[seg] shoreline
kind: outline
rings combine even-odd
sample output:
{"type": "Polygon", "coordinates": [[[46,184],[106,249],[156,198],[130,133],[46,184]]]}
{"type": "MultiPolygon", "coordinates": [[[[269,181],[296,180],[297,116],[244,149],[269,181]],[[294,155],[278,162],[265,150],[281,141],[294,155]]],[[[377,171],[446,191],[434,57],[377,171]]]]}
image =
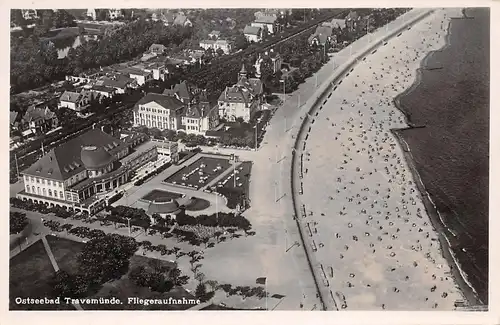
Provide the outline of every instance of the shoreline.
{"type": "Polygon", "coordinates": [[[418,180],[416,184],[419,191],[427,213],[432,224],[434,226],[439,237],[441,255],[447,260],[454,278],[469,305],[487,305],[480,299],[477,291],[469,281],[468,276],[463,269],[452,248],[451,240],[456,240],[456,234],[447,224],[441,215],[425,186],[417,169],[415,161],[411,152],[411,149],[402,136],[402,131],[418,128],[411,120],[411,114],[405,110],[401,104],[400,99],[411,94],[417,88],[418,88],[423,80],[423,71],[427,70],[428,61],[436,53],[442,52],[451,46],[451,24],[453,19],[463,19],[467,17],[463,8],[461,12],[464,17],[458,18],[450,18],[447,29],[445,39],[445,45],[438,50],[431,51],[425,56],[416,72],[416,78],[410,87],[396,96],[393,100],[393,104],[403,115],[406,123],[408,127],[389,130],[395,137],[402,149],[406,161],[415,180],[418,180]],[[453,236],[453,238],[447,237],[447,232],[453,236]]]}

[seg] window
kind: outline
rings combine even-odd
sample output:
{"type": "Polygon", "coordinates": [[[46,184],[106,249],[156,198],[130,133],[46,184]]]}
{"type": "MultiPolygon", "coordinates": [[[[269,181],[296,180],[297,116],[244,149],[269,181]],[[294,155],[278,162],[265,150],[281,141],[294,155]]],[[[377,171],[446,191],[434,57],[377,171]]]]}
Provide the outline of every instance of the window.
{"type": "Polygon", "coordinates": [[[38,178],[36,178],[36,182],[39,183],[40,183],[40,179],[38,178]]]}
{"type": "Polygon", "coordinates": [[[47,194],[46,193],[46,189],[45,188],[41,189],[43,190],[43,195],[46,196],[47,194]]]}
{"type": "Polygon", "coordinates": [[[28,192],[30,192],[30,189],[29,185],[26,185],[26,192],[30,193],[28,192]]]}
{"type": "Polygon", "coordinates": [[[35,193],[35,188],[36,187],[32,186],[32,193],[35,193]]]}
{"type": "Polygon", "coordinates": [[[33,177],[30,176],[29,179],[30,177],[30,182],[32,182],[33,184],[34,180],[33,177]]]}
{"type": "Polygon", "coordinates": [[[59,187],[62,187],[62,182],[59,182],[59,187]]]}
{"type": "Polygon", "coordinates": [[[52,190],[50,189],[48,189],[48,195],[51,196],[52,196],[52,190]]]}
{"type": "Polygon", "coordinates": [[[63,199],[64,197],[64,196],[62,191],[58,192],[60,193],[60,198],[63,199]]]}
{"type": "Polygon", "coordinates": [[[41,194],[40,189],[40,187],[37,187],[37,194],[41,194]]]}

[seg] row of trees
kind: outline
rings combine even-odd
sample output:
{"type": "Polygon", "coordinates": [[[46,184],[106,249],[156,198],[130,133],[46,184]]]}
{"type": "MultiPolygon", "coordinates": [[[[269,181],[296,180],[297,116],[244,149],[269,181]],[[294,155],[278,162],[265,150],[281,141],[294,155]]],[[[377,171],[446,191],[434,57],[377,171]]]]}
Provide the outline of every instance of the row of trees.
{"type": "Polygon", "coordinates": [[[86,70],[93,69],[129,60],[143,53],[152,43],[160,43],[168,46],[175,45],[180,45],[191,37],[192,31],[190,27],[172,26],[166,27],[160,22],[137,20],[111,32],[103,37],[99,42],[92,40],[88,41],[82,40],[83,44],[75,49],[71,48],[66,58],[58,59],[57,49],[46,45],[36,33],[26,38],[11,37],[11,90],[15,93],[38,87],[51,82],[62,79],[67,75],[78,75],[86,70]]]}
{"type": "Polygon", "coordinates": [[[244,216],[240,215],[236,215],[233,213],[218,212],[211,215],[200,215],[196,217],[191,216],[184,214],[180,214],[176,216],[176,221],[180,226],[185,225],[200,225],[210,227],[235,227],[239,229],[247,230],[251,229],[251,223],[244,216]]]}

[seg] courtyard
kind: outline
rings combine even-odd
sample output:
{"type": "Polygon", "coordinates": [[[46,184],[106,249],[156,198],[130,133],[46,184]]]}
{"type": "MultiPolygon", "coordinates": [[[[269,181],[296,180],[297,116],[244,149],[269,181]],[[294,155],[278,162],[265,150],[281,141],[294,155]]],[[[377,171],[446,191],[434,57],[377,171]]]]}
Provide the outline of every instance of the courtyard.
{"type": "Polygon", "coordinates": [[[231,165],[229,159],[202,156],[191,164],[186,166],[171,176],[165,179],[166,183],[190,187],[197,190],[207,185],[216,178],[226,171],[231,165]]]}

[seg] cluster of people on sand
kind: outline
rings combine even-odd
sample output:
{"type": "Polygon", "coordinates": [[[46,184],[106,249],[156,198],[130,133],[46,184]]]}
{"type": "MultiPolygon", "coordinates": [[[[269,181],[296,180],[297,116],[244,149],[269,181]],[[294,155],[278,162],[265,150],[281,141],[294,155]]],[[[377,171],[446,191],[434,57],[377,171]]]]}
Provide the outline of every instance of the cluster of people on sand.
{"type": "MultiPolygon", "coordinates": [[[[313,214],[315,228],[312,235],[319,248],[317,254],[336,257],[329,259],[326,266],[335,268],[339,263],[351,270],[346,274],[336,275],[342,282],[333,281],[346,297],[341,307],[346,309],[350,291],[361,284],[366,288],[374,288],[378,284],[358,275],[355,270],[349,267],[349,262],[372,255],[374,260],[382,257],[389,261],[384,277],[397,284],[376,299],[380,309],[397,308],[398,299],[412,300],[412,280],[428,279],[421,286],[429,285],[428,294],[420,297],[422,306],[436,308],[450,296],[457,297],[452,280],[445,276],[441,265],[436,260],[439,256],[435,233],[424,211],[410,171],[405,162],[403,153],[390,130],[407,126],[404,115],[395,108],[393,98],[413,84],[419,63],[430,49],[437,49],[443,42],[442,31],[435,34],[436,24],[428,24],[428,31],[422,31],[420,45],[400,39],[393,43],[400,43],[387,48],[389,53],[378,61],[366,60],[359,63],[360,74],[351,74],[342,86],[347,87],[351,81],[355,94],[342,98],[338,106],[329,111],[327,103],[323,112],[330,115],[317,117],[321,124],[313,125],[319,128],[326,123],[328,135],[335,144],[325,150],[329,142],[321,129],[321,144],[314,147],[317,143],[308,144],[304,152],[303,164],[311,170],[316,170],[315,160],[321,160],[325,154],[335,163],[330,165],[331,173],[335,176],[330,185],[331,193],[324,193],[328,199],[317,216],[313,214]],[[333,218],[336,225],[345,220],[344,226],[340,225],[331,236],[328,226],[320,227],[333,218]],[[398,295],[387,299],[388,294],[398,295]],[[398,273],[398,281],[392,274],[398,273]],[[337,251],[328,251],[338,246],[337,251]],[[334,241],[331,245],[323,241],[334,241]],[[331,148],[340,148],[339,152],[331,148]],[[409,264],[414,271],[408,269],[409,264]]],[[[340,86],[335,96],[342,96],[340,86]]]]}

